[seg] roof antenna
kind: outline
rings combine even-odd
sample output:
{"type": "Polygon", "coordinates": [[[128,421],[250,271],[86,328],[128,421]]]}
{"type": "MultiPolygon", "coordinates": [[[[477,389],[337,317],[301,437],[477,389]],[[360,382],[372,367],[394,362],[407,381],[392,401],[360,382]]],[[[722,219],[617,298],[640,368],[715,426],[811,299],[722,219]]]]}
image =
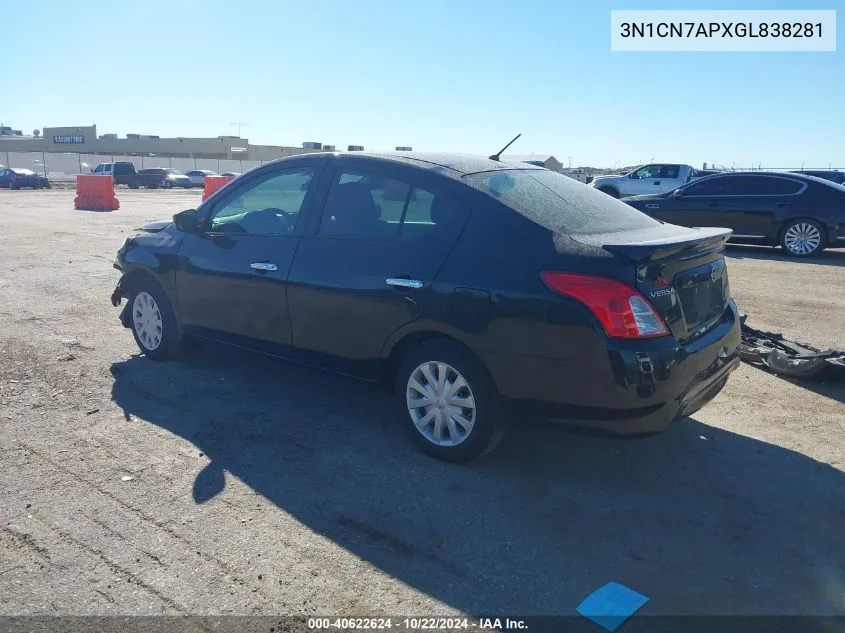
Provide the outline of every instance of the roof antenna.
{"type": "Polygon", "coordinates": [[[515,137],[506,145],[500,150],[496,154],[489,156],[489,159],[495,161],[499,161],[501,154],[521,136],[521,133],[515,137]]]}

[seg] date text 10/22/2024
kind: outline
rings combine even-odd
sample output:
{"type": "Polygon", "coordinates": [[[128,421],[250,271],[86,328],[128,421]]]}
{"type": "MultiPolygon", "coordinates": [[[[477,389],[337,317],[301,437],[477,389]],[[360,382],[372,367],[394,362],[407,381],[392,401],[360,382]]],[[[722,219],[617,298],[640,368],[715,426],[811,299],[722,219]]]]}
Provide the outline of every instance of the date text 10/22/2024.
{"type": "Polygon", "coordinates": [[[480,618],[476,619],[464,618],[422,617],[400,618],[376,617],[374,618],[309,618],[307,622],[308,628],[314,630],[382,630],[386,629],[429,630],[526,630],[528,627],[524,620],[505,618],[480,618]]]}

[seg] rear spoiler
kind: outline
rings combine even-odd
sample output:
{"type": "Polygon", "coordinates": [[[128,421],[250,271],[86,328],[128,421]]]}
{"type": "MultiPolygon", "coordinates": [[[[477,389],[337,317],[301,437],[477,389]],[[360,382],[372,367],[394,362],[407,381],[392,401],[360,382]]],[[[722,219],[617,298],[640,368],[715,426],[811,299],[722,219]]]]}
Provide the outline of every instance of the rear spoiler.
{"type": "Polygon", "coordinates": [[[686,251],[699,257],[702,253],[721,250],[732,235],[733,230],[722,228],[702,228],[690,230],[679,235],[669,236],[655,239],[639,241],[611,241],[601,243],[601,248],[612,253],[625,256],[638,263],[642,263],[652,260],[658,260],[683,255],[686,251]]]}

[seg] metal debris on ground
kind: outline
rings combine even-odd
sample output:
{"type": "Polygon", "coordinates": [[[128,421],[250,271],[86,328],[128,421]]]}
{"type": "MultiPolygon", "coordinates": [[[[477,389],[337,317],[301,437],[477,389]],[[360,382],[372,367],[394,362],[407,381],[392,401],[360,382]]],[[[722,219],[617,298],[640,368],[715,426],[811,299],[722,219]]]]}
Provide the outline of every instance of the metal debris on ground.
{"type": "Polygon", "coordinates": [[[765,367],[775,373],[790,377],[801,378],[817,376],[823,372],[825,378],[845,378],[845,351],[829,349],[823,351],[805,344],[800,344],[784,339],[781,334],[766,332],[752,328],[746,324],[747,314],[741,317],[741,343],[738,351],[741,359],[749,363],[765,367]]]}

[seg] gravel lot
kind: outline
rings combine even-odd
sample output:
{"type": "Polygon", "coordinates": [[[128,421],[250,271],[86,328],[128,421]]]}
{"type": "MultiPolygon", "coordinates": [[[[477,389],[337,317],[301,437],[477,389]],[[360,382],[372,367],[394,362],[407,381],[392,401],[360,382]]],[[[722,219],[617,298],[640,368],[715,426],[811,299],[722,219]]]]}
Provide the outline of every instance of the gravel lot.
{"type": "MultiPolygon", "coordinates": [[[[494,453],[467,467],[442,464],[418,453],[391,416],[388,395],[371,385],[208,344],[199,346],[179,363],[156,364],[141,356],[108,300],[118,276],[111,259],[124,237],[143,221],[165,218],[199,202],[200,192],[131,191],[120,188],[121,210],[110,213],[73,211],[73,191],[0,192],[0,614],[212,614],[443,615],[456,613],[571,614],[585,595],[614,579],[650,597],[643,614],[845,614],[845,384],[795,384],[743,365],[713,404],[657,437],[610,441],[528,422],[494,453]]],[[[780,331],[813,345],[845,347],[845,249],[813,261],[797,262],[762,247],[728,247],[733,293],[755,327],[780,331]]]]}

